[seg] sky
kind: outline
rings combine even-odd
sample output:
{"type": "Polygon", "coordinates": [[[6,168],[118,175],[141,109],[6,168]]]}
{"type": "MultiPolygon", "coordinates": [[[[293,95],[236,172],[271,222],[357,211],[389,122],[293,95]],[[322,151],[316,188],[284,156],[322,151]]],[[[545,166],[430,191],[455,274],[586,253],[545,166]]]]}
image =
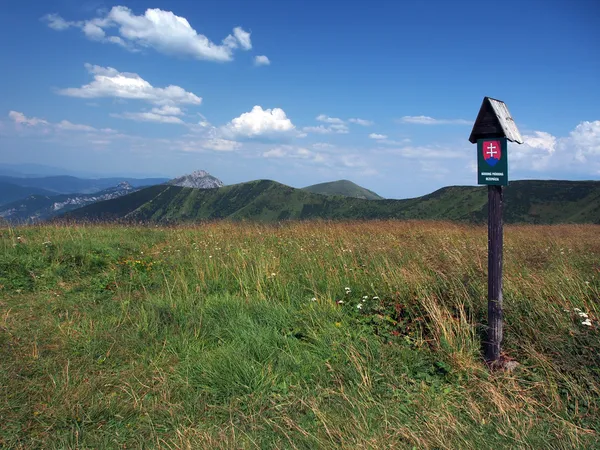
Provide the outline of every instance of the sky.
{"type": "Polygon", "coordinates": [[[448,0],[290,1],[271,0],[125,1],[4,0],[0,17],[0,62],[0,164],[43,164],[100,176],[179,176],[202,168],[228,184],[268,178],[296,187],[346,178],[389,198],[405,198],[426,194],[446,185],[476,185],[476,147],[467,141],[484,96],[505,101],[526,143],[508,145],[509,179],[600,179],[600,2],[593,0],[452,1],[448,0]]]}

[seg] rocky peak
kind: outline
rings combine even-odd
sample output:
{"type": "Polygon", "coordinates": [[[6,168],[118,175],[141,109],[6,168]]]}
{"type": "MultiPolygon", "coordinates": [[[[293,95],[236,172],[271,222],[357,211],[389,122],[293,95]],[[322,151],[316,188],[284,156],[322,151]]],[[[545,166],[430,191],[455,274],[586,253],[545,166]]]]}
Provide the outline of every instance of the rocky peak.
{"type": "Polygon", "coordinates": [[[196,170],[190,174],[170,180],[167,184],[177,186],[201,189],[210,189],[222,187],[225,185],[220,180],[203,170],[196,170]]]}

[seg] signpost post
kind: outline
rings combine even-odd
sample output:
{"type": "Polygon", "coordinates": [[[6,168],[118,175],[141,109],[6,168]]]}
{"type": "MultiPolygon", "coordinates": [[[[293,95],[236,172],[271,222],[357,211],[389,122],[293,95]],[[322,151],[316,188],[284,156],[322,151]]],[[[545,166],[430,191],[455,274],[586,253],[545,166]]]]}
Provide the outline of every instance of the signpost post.
{"type": "Polygon", "coordinates": [[[523,140],[504,102],[485,96],[469,139],[470,143],[477,143],[477,160],[478,184],[488,185],[488,322],[487,339],[485,343],[485,359],[494,366],[500,363],[501,347],[503,332],[502,291],[503,227],[502,213],[503,203],[503,186],[508,186],[508,162],[507,141],[515,142],[521,144],[523,140]]]}

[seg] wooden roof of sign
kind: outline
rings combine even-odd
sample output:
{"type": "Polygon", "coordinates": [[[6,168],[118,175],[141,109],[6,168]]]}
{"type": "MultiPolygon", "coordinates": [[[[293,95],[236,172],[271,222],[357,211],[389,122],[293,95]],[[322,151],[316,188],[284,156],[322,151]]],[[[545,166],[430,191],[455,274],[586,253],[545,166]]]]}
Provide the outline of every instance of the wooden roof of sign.
{"type": "Polygon", "coordinates": [[[522,137],[505,103],[499,100],[488,97],[485,97],[483,101],[469,139],[470,143],[476,143],[478,139],[498,137],[506,137],[509,141],[521,144],[524,142],[522,137]]]}

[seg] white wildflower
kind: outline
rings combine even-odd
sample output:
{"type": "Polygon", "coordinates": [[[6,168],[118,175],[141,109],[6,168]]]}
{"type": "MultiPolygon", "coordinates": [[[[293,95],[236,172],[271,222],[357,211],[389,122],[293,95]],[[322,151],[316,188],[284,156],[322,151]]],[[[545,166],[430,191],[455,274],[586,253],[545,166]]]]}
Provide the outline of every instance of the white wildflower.
{"type": "Polygon", "coordinates": [[[345,287],[345,292],[346,294],[350,294],[351,293],[351,289],[349,287],[345,287]]]}
{"type": "Polygon", "coordinates": [[[311,302],[316,302],[317,300],[314,296],[312,299],[311,297],[311,302]]]}
{"type": "Polygon", "coordinates": [[[573,311],[577,312],[581,312],[581,309],[577,308],[574,308],[573,311]]]}
{"type": "Polygon", "coordinates": [[[378,300],[381,299],[377,296],[374,296],[373,299],[374,300],[378,300]]]}
{"type": "Polygon", "coordinates": [[[365,295],[364,297],[363,295],[363,300],[368,300],[369,297],[365,295]]]}
{"type": "Polygon", "coordinates": [[[357,305],[357,309],[360,309],[358,310],[362,309],[363,305],[364,304],[360,303],[357,305]]]}
{"type": "Polygon", "coordinates": [[[587,319],[588,318],[588,314],[584,312],[579,312],[578,315],[583,318],[587,319]]]}
{"type": "Polygon", "coordinates": [[[586,320],[581,322],[582,324],[583,325],[590,326],[592,325],[590,320],[589,318],[587,319],[586,320]]]}

